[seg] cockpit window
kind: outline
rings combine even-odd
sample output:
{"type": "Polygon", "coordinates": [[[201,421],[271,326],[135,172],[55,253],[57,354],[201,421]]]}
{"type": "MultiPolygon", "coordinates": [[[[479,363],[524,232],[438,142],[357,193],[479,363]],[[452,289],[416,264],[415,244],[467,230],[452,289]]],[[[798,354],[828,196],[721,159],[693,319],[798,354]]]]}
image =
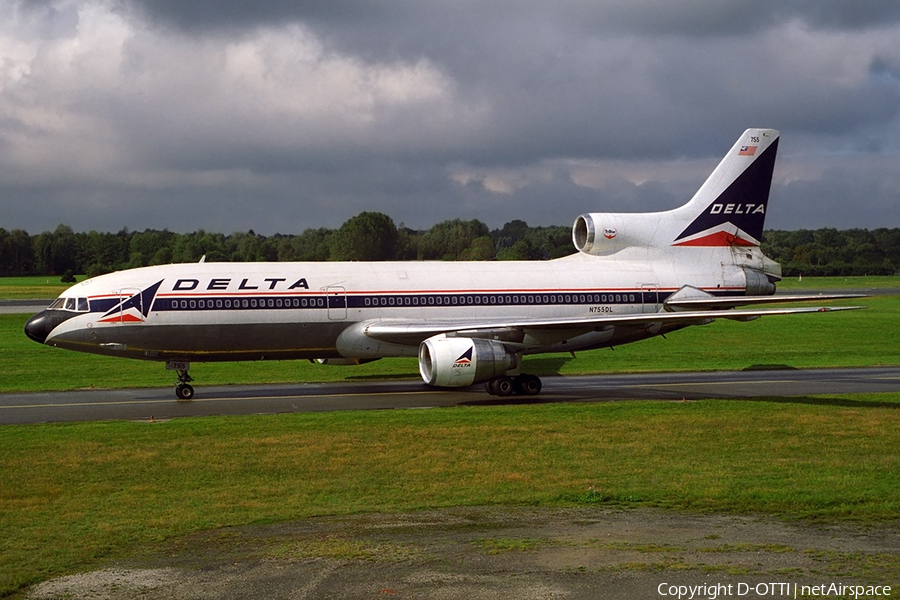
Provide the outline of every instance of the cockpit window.
{"type": "Polygon", "coordinates": [[[90,312],[88,299],[84,297],[72,298],[59,297],[50,304],[49,309],[67,310],[81,312],[90,312]]]}

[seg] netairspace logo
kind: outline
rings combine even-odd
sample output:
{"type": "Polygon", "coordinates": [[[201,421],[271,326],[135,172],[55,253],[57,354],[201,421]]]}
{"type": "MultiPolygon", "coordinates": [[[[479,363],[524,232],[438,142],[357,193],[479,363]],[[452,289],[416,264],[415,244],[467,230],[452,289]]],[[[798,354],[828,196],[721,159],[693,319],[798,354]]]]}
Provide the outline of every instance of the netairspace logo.
{"type": "Polygon", "coordinates": [[[891,597],[891,586],[855,585],[847,585],[839,583],[808,585],[786,582],[747,584],[749,583],[722,584],[680,585],[663,582],[657,587],[657,593],[661,596],[676,598],[680,600],[731,598],[747,597],[753,593],[752,597],[775,598],[784,597],[788,598],[819,597],[836,597],[857,599],[862,598],[880,598],[891,597]]]}

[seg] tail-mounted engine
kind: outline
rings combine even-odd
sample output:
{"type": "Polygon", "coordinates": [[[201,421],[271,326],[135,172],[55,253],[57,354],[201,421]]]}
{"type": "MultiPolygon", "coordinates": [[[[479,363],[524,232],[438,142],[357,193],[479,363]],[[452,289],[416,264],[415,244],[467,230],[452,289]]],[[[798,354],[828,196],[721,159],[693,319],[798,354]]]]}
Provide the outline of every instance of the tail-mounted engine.
{"type": "Polygon", "coordinates": [[[573,226],[572,237],[576,249],[584,253],[592,255],[609,255],[631,246],[650,246],[659,216],[653,214],[627,213],[589,213],[580,215],[576,220],[573,226]],[[653,218],[648,220],[648,216],[653,218]]]}
{"type": "Polygon", "coordinates": [[[774,281],[778,281],[774,276],[770,277],[764,272],[754,269],[744,267],[743,271],[746,281],[746,286],[745,293],[749,296],[771,295],[775,293],[776,289],[774,281]]]}
{"type": "Polygon", "coordinates": [[[508,350],[502,343],[492,340],[464,338],[449,338],[443,334],[426,339],[419,347],[419,371],[426,384],[442,387],[463,387],[478,383],[485,382],[504,375],[517,366],[518,362],[516,355],[508,350]]]}

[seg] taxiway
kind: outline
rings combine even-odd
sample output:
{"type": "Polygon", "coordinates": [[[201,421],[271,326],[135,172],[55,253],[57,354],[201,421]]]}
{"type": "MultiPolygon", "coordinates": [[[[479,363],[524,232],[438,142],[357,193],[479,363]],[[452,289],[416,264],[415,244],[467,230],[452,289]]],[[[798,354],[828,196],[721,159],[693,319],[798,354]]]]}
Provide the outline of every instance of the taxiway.
{"type": "MultiPolygon", "coordinates": [[[[113,420],[141,420],[218,415],[238,415],[349,410],[418,409],[466,405],[477,406],[566,402],[599,402],[629,400],[692,400],[715,398],[747,400],[777,398],[793,402],[823,402],[810,396],[827,394],[838,395],[863,393],[900,392],[900,367],[874,367],[866,368],[798,370],[794,369],[682,373],[656,373],[545,377],[543,393],[534,397],[513,396],[502,398],[487,395],[481,385],[459,390],[435,389],[416,381],[305,383],[272,385],[208,386],[198,385],[196,398],[188,402],[176,401],[172,388],[106,390],[92,389],[61,392],[0,394],[0,424],[113,420]]],[[[855,407],[865,404],[855,400],[846,400],[855,407]]],[[[827,400],[831,404],[843,401],[837,398],[827,400]]]]}

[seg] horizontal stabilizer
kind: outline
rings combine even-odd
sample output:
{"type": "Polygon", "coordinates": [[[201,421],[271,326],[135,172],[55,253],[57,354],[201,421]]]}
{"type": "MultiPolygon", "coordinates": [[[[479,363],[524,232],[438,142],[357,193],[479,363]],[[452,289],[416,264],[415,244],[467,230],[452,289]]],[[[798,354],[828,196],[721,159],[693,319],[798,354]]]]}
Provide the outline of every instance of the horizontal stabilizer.
{"type": "Polygon", "coordinates": [[[670,298],[663,304],[667,311],[699,310],[721,310],[750,305],[813,302],[865,298],[870,296],[863,294],[821,294],[819,295],[793,295],[743,296],[724,297],[712,296],[685,298],[670,298]]]}

